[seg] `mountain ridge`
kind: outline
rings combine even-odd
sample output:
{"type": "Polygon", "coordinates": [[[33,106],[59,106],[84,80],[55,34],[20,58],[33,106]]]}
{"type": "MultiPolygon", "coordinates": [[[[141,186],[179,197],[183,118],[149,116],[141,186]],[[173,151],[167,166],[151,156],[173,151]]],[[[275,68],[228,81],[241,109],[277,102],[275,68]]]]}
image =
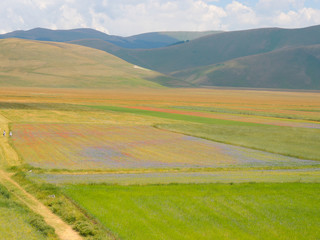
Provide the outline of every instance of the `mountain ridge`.
{"type": "MultiPolygon", "coordinates": [[[[182,40],[190,37],[187,32],[165,32],[176,36],[181,42],[172,45],[149,49],[131,49],[122,47],[111,42],[95,38],[94,34],[106,36],[102,33],[91,29],[77,29],[73,31],[79,34],[89,34],[91,38],[71,40],[67,44],[80,45],[101,50],[124,60],[134,65],[164,74],[151,80],[163,86],[176,87],[210,87],[214,86],[243,87],[302,89],[320,89],[319,83],[320,79],[320,65],[318,52],[320,41],[320,25],[294,29],[270,28],[253,29],[228,32],[215,32],[208,35],[208,32],[195,36],[193,40],[187,41],[182,40]]],[[[155,33],[142,34],[146,41],[150,37],[154,42],[155,33]]],[[[65,40],[68,36],[59,36],[65,40]]],[[[71,33],[67,31],[60,30],[64,33],[71,33]]]]}
{"type": "Polygon", "coordinates": [[[309,90],[320,89],[320,44],[317,45],[303,46],[281,49],[266,53],[243,57],[212,65],[199,67],[176,72],[170,75],[179,78],[183,78],[187,82],[204,87],[216,86],[233,87],[270,88],[287,89],[302,89],[309,90]]]}
{"type": "Polygon", "coordinates": [[[0,34],[0,39],[11,38],[17,38],[43,41],[66,42],[78,40],[91,39],[96,39],[103,40],[116,45],[124,48],[135,49],[140,48],[144,49],[164,47],[170,45],[174,44],[181,41],[192,40],[196,38],[211,34],[217,33],[217,31],[191,32],[192,31],[172,32],[153,32],[140,34],[127,37],[112,35],[107,34],[90,28],[82,28],[66,30],[54,30],[43,28],[36,28],[28,30],[19,30],[4,34],[0,34]]]}

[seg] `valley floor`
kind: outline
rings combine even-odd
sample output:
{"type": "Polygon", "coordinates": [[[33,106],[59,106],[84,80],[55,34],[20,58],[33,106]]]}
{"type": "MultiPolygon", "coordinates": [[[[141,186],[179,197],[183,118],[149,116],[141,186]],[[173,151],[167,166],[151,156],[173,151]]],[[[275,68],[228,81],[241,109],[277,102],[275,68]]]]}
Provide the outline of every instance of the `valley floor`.
{"type": "Polygon", "coordinates": [[[1,183],[10,191],[17,200],[33,211],[43,216],[47,223],[55,228],[59,239],[71,239],[63,236],[61,229],[69,229],[72,239],[82,238],[87,239],[208,239],[212,238],[227,239],[318,239],[320,235],[318,200],[320,176],[320,92],[291,92],[217,89],[105,90],[96,90],[0,88],[0,130],[13,131],[13,137],[1,137],[0,146],[1,183]],[[63,219],[59,226],[52,223],[52,218],[63,219]]]}

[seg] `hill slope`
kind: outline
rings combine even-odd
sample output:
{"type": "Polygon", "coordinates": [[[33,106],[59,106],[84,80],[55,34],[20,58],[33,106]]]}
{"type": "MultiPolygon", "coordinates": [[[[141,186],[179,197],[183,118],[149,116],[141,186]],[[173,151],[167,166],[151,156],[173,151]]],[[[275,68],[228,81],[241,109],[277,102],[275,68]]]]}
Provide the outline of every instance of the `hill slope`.
{"type": "Polygon", "coordinates": [[[64,42],[72,41],[77,40],[92,39],[103,40],[121,47],[126,48],[130,48],[134,49],[139,48],[146,49],[163,47],[174,44],[181,41],[191,40],[217,32],[213,31],[199,32],[155,32],[136,35],[135,36],[125,37],[110,35],[104,33],[96,30],[87,28],[66,30],[53,30],[41,28],[36,28],[26,31],[22,30],[0,35],[0,39],[13,38],[19,38],[24,39],[45,41],[64,42]]]}
{"type": "Polygon", "coordinates": [[[222,86],[241,87],[264,88],[276,88],[299,89],[320,89],[320,45],[311,45],[313,46],[290,48],[257,55],[240,58],[228,61],[223,63],[181,71],[173,74],[175,77],[182,78],[191,83],[200,86],[222,86]]]}
{"type": "Polygon", "coordinates": [[[5,39],[0,41],[0,86],[44,87],[69,88],[107,88],[130,87],[162,87],[156,81],[163,81],[169,84],[171,79],[163,75],[150,70],[139,68],[122,60],[110,54],[95,49],[64,43],[44,42],[16,39],[5,39]]]}
{"type": "Polygon", "coordinates": [[[320,44],[320,25],[301,29],[285,29],[273,28],[228,32],[214,34],[203,37],[181,44],[165,48],[151,49],[139,49],[139,50],[119,48],[109,44],[103,45],[100,41],[98,45],[95,41],[88,42],[87,40],[83,41],[72,42],[81,45],[85,45],[90,47],[102,49],[119,57],[129,62],[164,73],[169,73],[190,68],[215,64],[241,57],[265,53],[284,48],[320,44]]]}

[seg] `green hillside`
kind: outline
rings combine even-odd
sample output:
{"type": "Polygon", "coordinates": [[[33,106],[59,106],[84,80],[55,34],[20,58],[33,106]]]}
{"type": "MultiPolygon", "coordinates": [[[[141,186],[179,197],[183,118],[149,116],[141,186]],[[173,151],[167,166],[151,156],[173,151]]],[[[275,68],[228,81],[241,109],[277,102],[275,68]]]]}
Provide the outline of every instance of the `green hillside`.
{"type": "Polygon", "coordinates": [[[176,40],[181,41],[194,40],[198,38],[213,34],[221,33],[221,31],[205,31],[201,32],[193,31],[168,31],[166,32],[159,32],[159,34],[166,35],[176,39],[176,40]]]}
{"type": "Polygon", "coordinates": [[[171,78],[165,76],[156,72],[138,67],[128,63],[119,58],[105,52],[71,44],[48,42],[44,42],[16,39],[5,39],[0,41],[0,86],[42,87],[67,88],[107,88],[130,87],[162,87],[157,81],[170,83],[171,78]]]}
{"type": "Polygon", "coordinates": [[[190,83],[201,86],[223,86],[242,87],[265,88],[279,88],[302,89],[320,89],[320,45],[312,45],[314,46],[292,48],[275,51],[268,53],[245,57],[229,61],[223,63],[176,72],[174,76],[185,79],[190,83]]]}
{"type": "Polygon", "coordinates": [[[127,49],[116,47],[110,44],[106,44],[102,47],[101,41],[97,46],[96,42],[78,41],[75,44],[90,46],[90,47],[102,49],[119,57],[129,62],[157,71],[164,73],[169,73],[195,67],[210,65],[227,61],[236,58],[265,53],[284,48],[320,44],[320,25],[301,29],[286,29],[272,28],[227,32],[217,34],[213,34],[187,42],[183,44],[175,45],[170,47],[154,49],[127,49]]]}

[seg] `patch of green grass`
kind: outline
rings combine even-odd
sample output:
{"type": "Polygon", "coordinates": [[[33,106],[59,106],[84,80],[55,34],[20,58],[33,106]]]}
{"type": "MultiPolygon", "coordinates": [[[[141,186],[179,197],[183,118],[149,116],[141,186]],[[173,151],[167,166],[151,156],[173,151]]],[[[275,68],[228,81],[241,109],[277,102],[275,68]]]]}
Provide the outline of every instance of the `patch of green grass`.
{"type": "Polygon", "coordinates": [[[244,126],[263,126],[264,124],[251,123],[228,120],[216,119],[204,117],[178,114],[153,111],[137,109],[129,108],[114,106],[90,106],[94,108],[105,110],[119,112],[123,112],[136,114],[150,116],[168,119],[186,121],[196,123],[215,124],[220,125],[224,125],[231,126],[229,125],[244,126]]]}
{"type": "Polygon", "coordinates": [[[303,159],[320,160],[320,129],[300,128],[267,125],[247,126],[243,126],[204,124],[193,124],[190,123],[186,124],[160,124],[156,126],[160,128],[182,133],[207,139],[225,143],[237,145],[260,150],[303,159]]]}
{"type": "Polygon", "coordinates": [[[207,239],[257,239],[261,240],[274,239],[284,240],[289,239],[320,239],[320,184],[288,183],[277,184],[267,183],[257,183],[255,184],[201,184],[177,185],[116,186],[100,185],[70,185],[65,188],[66,194],[75,200],[78,204],[89,212],[121,239],[207,239]]]}

